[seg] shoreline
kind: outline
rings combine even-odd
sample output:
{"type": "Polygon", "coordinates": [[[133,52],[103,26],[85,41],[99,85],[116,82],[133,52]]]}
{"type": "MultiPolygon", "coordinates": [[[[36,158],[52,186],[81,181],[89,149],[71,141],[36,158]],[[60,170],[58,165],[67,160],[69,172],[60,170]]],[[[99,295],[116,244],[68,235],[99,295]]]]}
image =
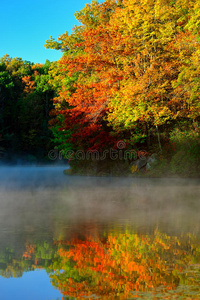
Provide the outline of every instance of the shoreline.
{"type": "Polygon", "coordinates": [[[64,175],[72,176],[93,177],[105,177],[109,178],[113,177],[120,178],[143,178],[152,179],[150,178],[161,179],[200,179],[200,175],[192,175],[184,174],[186,175],[176,174],[165,174],[164,176],[152,174],[150,173],[145,173],[143,170],[142,172],[138,171],[138,173],[133,174],[129,173],[120,175],[116,174],[105,173],[99,174],[95,174],[84,172],[86,173],[80,172],[81,173],[72,171],[69,167],[69,169],[66,169],[63,171],[64,175]]]}

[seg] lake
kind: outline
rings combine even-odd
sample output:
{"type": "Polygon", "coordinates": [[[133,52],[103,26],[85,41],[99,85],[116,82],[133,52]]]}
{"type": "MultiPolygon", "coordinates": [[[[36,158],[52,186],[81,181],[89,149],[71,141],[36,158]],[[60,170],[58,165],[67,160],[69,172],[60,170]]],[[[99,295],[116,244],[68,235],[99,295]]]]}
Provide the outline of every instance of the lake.
{"type": "Polygon", "coordinates": [[[57,299],[200,299],[200,179],[165,178],[161,179],[136,178],[68,176],[63,174],[64,166],[0,166],[0,284],[1,298],[5,300],[16,299],[24,300],[57,299]]]}

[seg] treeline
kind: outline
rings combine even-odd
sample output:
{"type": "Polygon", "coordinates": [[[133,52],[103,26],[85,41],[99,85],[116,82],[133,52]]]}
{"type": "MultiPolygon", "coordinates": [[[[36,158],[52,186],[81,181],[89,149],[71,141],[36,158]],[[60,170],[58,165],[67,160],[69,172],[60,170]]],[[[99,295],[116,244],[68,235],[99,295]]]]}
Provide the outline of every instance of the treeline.
{"type": "Polygon", "coordinates": [[[63,54],[62,58],[50,66],[48,61],[44,66],[13,61],[6,58],[1,63],[7,84],[1,90],[1,110],[6,98],[12,109],[3,112],[2,125],[6,134],[11,135],[14,128],[18,128],[15,144],[33,153],[36,149],[46,149],[49,139],[48,123],[49,99],[54,98],[54,106],[49,124],[53,133],[56,146],[70,162],[73,170],[88,172],[95,169],[97,174],[108,172],[127,172],[133,159],[111,158],[110,149],[118,151],[144,151],[149,155],[157,152],[163,169],[171,173],[198,174],[200,170],[200,126],[200,63],[200,6],[199,1],[171,0],[156,0],[144,1],[126,0],[122,1],[107,0],[101,3],[93,1],[75,15],[81,26],[75,26],[70,35],[66,32],[56,40],[52,37],[45,43],[47,48],[61,50],[63,54]],[[98,154],[102,154],[104,159],[85,159],[88,151],[98,154]],[[14,71],[14,64],[22,64],[18,71],[14,71]],[[16,95],[20,96],[16,101],[16,95]],[[117,170],[111,171],[117,166],[117,170]]]}
{"type": "MultiPolygon", "coordinates": [[[[76,167],[91,168],[94,164],[75,156],[77,150],[94,150],[102,152],[108,149],[134,149],[138,151],[142,149],[150,153],[159,153],[164,168],[169,168],[169,172],[175,173],[196,174],[200,172],[200,132],[199,128],[200,118],[200,22],[200,6],[199,1],[195,0],[188,2],[181,0],[174,1],[162,0],[139,1],[131,0],[118,1],[108,0],[102,3],[94,1],[90,4],[86,4],[85,8],[75,14],[81,26],[75,26],[71,35],[66,32],[56,40],[51,37],[46,43],[46,48],[59,49],[63,50],[63,56],[57,63],[55,77],[59,83],[58,96],[54,98],[54,118],[51,122],[55,134],[62,150],[66,153],[72,153],[71,158],[71,166],[76,167]],[[121,140],[125,144],[118,144],[121,140]]],[[[104,161],[96,162],[97,169],[103,172],[104,161]]],[[[123,165],[127,168],[127,164],[123,161],[123,165]]],[[[109,156],[107,162],[107,167],[109,163],[109,156]]]]}
{"type": "Polygon", "coordinates": [[[47,60],[45,64],[34,64],[28,61],[24,61],[20,58],[12,58],[5,54],[0,60],[0,152],[1,160],[8,162],[12,161],[15,162],[19,159],[23,159],[30,162],[35,162],[39,160],[45,160],[48,155],[48,151],[53,146],[51,141],[52,135],[48,123],[50,118],[49,113],[53,106],[51,99],[54,97],[54,90],[55,90],[51,81],[50,69],[51,63],[47,60]]]}

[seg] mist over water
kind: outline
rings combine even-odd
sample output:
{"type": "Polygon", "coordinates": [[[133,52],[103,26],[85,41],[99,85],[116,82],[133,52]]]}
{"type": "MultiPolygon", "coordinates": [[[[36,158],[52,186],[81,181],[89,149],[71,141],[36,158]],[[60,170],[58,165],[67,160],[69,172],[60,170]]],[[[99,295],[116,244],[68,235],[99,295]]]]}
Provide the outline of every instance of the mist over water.
{"type": "MultiPolygon", "coordinates": [[[[185,179],[175,178],[171,179],[108,177],[67,176],[62,172],[69,166],[0,166],[0,285],[8,287],[1,290],[4,299],[27,299],[30,295],[31,286],[42,280],[49,284],[49,278],[47,273],[33,272],[34,276],[28,271],[37,269],[39,263],[40,268],[45,270],[54,269],[54,261],[56,262],[57,272],[61,274],[60,283],[63,288],[59,288],[56,298],[61,299],[64,289],[65,281],[62,273],[66,266],[59,263],[61,259],[59,249],[76,239],[78,244],[72,244],[72,248],[80,252],[82,243],[85,243],[86,250],[91,251],[86,247],[89,240],[99,247],[104,247],[101,241],[102,237],[115,235],[116,240],[119,236],[118,244],[122,247],[124,238],[129,241],[130,253],[136,253],[142,249],[143,237],[147,236],[152,242],[158,238],[158,248],[160,261],[165,265],[166,271],[155,275],[158,281],[154,286],[159,288],[159,278],[165,278],[167,286],[176,293],[185,294],[185,286],[179,284],[179,292],[174,289],[184,274],[184,268],[196,268],[192,275],[198,284],[194,292],[200,296],[198,285],[200,278],[196,277],[198,265],[197,263],[186,266],[183,253],[192,259],[190,247],[188,243],[188,234],[193,235],[198,242],[200,235],[200,179],[185,179]],[[180,256],[177,261],[181,261],[183,268],[180,278],[172,274],[176,264],[172,261],[177,257],[177,243],[173,244],[173,236],[180,240],[179,246],[180,256]],[[3,282],[4,278],[21,277],[21,286],[27,285],[27,291],[20,291],[15,281],[3,282]],[[159,250],[160,245],[159,233],[169,250],[159,250]],[[140,247],[134,249],[134,244],[130,239],[134,242],[135,232],[137,240],[141,242],[140,247]],[[167,279],[170,273],[176,282],[175,286],[167,279]],[[24,283],[25,278],[29,278],[28,282],[24,283]],[[27,273],[31,276],[21,276],[27,273]],[[170,258],[166,262],[166,255],[170,258]],[[169,247],[167,243],[171,243],[169,247]]],[[[38,285],[35,290],[36,294],[31,299],[44,299],[43,293],[47,295],[52,295],[53,285],[41,289],[38,285]]],[[[146,249],[150,247],[148,251],[153,251],[150,244],[146,244],[146,249]]],[[[146,271],[152,270],[147,261],[146,271]]],[[[115,276],[119,276],[118,266],[115,271],[115,276]]],[[[192,285],[189,291],[192,296],[194,289],[192,285]]],[[[153,267],[157,271],[156,258],[153,267]]],[[[143,285],[141,280],[141,291],[143,291],[143,285]]],[[[128,262],[133,265],[134,259],[128,262]]],[[[194,253],[198,253],[198,245],[194,253]]],[[[108,258],[108,272],[110,270],[108,258]]],[[[147,299],[144,294],[142,298],[147,299]]]]}
{"type": "Polygon", "coordinates": [[[98,226],[117,226],[122,227],[130,225],[139,230],[147,231],[152,230],[156,227],[168,232],[176,234],[188,231],[200,234],[199,216],[200,208],[200,184],[199,179],[185,179],[175,178],[171,179],[123,178],[71,176],[64,175],[63,171],[67,166],[51,166],[41,167],[27,166],[5,167],[0,167],[0,223],[1,229],[0,239],[2,234],[7,233],[17,234],[21,231],[25,233],[29,236],[51,235],[64,234],[70,235],[70,231],[77,230],[82,230],[84,224],[95,224],[98,226]]]}
{"type": "Polygon", "coordinates": [[[55,187],[59,185],[60,186],[65,181],[65,177],[62,171],[68,168],[68,166],[20,166],[0,166],[0,187],[9,190],[13,189],[28,188],[37,188],[41,187],[45,188],[45,186],[50,186],[54,185],[55,187]]]}

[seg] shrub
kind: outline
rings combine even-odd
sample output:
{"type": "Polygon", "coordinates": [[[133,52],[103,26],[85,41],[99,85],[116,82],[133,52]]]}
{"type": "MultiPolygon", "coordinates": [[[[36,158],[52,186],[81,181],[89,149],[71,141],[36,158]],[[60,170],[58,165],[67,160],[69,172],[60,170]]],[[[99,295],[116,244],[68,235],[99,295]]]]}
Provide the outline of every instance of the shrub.
{"type": "Polygon", "coordinates": [[[182,131],[180,129],[176,129],[171,133],[170,140],[170,141],[176,145],[176,149],[175,153],[172,157],[170,164],[171,170],[174,173],[183,175],[187,176],[190,175],[198,175],[200,171],[200,130],[182,131]]]}

